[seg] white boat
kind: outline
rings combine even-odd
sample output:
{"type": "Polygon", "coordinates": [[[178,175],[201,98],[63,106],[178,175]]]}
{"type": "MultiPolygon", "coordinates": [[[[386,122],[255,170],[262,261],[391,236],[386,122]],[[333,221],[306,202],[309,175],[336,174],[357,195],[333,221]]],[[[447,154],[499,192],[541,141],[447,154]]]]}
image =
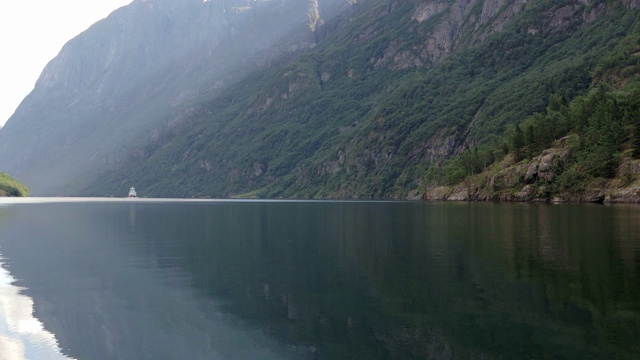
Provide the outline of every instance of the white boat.
{"type": "Polygon", "coordinates": [[[132,186],[129,191],[128,197],[131,198],[136,198],[137,196],[136,192],[134,187],[132,186]]]}

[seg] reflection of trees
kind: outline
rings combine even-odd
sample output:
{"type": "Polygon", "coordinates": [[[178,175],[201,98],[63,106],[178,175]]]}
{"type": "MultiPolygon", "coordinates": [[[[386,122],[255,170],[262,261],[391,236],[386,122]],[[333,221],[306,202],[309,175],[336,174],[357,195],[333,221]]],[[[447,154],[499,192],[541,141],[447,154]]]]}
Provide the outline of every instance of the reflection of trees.
{"type": "MultiPolygon", "coordinates": [[[[370,204],[282,203],[231,204],[211,206],[195,211],[173,207],[168,210],[147,209],[136,213],[136,231],[141,232],[134,238],[145,238],[149,240],[130,245],[145,253],[149,264],[180,267],[190,273],[190,285],[223,301],[226,310],[243,318],[283,341],[297,345],[296,349],[307,357],[314,353],[321,358],[399,358],[410,359],[447,355],[453,351],[440,330],[426,324],[416,327],[405,314],[393,310],[375,283],[385,283],[393,278],[382,265],[393,259],[395,248],[404,257],[409,246],[400,246],[406,233],[418,241],[422,233],[411,226],[415,219],[404,222],[385,206],[381,208],[370,204]],[[174,259],[172,263],[162,258],[174,259]]],[[[410,268],[420,264],[418,257],[405,261],[410,268]]]]}
{"type": "MultiPolygon", "coordinates": [[[[625,341],[618,333],[638,335],[638,283],[629,284],[630,274],[622,268],[618,249],[619,241],[614,232],[611,210],[605,207],[571,206],[555,207],[543,205],[494,205],[490,204],[454,205],[446,204],[439,209],[442,213],[439,218],[427,218],[430,227],[441,227],[449,237],[448,250],[451,267],[437,277],[446,285],[435,293],[430,289],[420,295],[440,302],[442,306],[434,319],[434,313],[423,313],[455,339],[464,339],[468,346],[484,348],[498,354],[516,354],[520,357],[541,357],[556,356],[574,358],[629,356],[640,350],[634,341],[625,341]],[[615,320],[621,306],[629,317],[622,323],[615,320]]],[[[404,293],[394,292],[400,298],[404,298],[404,293]]]]}
{"type": "Polygon", "coordinates": [[[189,208],[169,207],[164,210],[142,211],[136,215],[136,229],[157,242],[140,243],[144,250],[162,266],[178,266],[189,272],[191,285],[224,300],[227,309],[286,342],[307,345],[298,348],[303,354],[315,354],[321,358],[472,358],[476,357],[569,358],[624,357],[640,350],[634,342],[640,328],[638,317],[638,245],[632,242],[640,224],[637,220],[615,224],[607,218],[620,215],[607,207],[571,206],[468,204],[346,203],[230,203],[205,206],[200,212],[189,208]],[[622,249],[635,249],[635,254],[621,253],[622,249]]]}

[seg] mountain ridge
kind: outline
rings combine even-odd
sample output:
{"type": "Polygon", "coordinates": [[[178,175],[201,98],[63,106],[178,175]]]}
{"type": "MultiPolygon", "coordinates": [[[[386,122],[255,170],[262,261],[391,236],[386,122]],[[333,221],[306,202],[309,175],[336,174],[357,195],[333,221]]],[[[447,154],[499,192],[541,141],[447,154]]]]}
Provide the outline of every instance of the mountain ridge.
{"type": "MultiPolygon", "coordinates": [[[[200,92],[215,92],[233,82],[247,70],[279,56],[285,51],[311,45],[301,36],[292,44],[282,43],[282,37],[294,28],[305,28],[308,20],[306,16],[307,4],[283,0],[255,2],[249,10],[233,11],[233,6],[244,2],[237,0],[206,2],[191,0],[174,1],[154,0],[138,0],[115,11],[66,44],[59,53],[45,68],[34,89],[25,99],[0,133],[0,164],[10,172],[30,183],[36,194],[64,194],[62,183],[68,188],[75,174],[86,181],[104,168],[117,162],[121,147],[134,139],[130,134],[138,134],[180,116],[181,107],[200,96],[200,92]],[[246,24],[260,23],[265,31],[257,32],[246,24]],[[104,133],[116,133],[113,137],[105,137],[104,133]],[[285,48],[269,54],[275,47],[285,48]]],[[[338,5],[338,0],[324,0],[328,7],[338,5]]]]}
{"type": "MultiPolygon", "coordinates": [[[[552,93],[572,98],[587,91],[595,81],[596,71],[619,41],[638,34],[637,2],[569,1],[551,4],[543,1],[469,0],[441,1],[396,0],[367,0],[346,6],[346,2],[335,2],[335,17],[329,17],[312,33],[306,17],[299,25],[307,28],[307,33],[283,39],[279,47],[263,50],[276,54],[219,89],[198,71],[186,72],[179,67],[164,72],[180,90],[190,80],[204,83],[195,97],[174,97],[173,108],[159,103],[157,111],[136,112],[137,103],[130,106],[137,117],[129,121],[139,125],[122,149],[95,152],[94,159],[101,165],[89,177],[59,187],[58,193],[106,196],[123,195],[132,183],[149,196],[204,197],[249,196],[307,198],[403,198],[417,195],[424,189],[427,170],[451,156],[503,132],[505,127],[543,109],[552,93]],[[141,126],[150,118],[162,118],[152,126],[141,126]]],[[[148,103],[172,97],[158,95],[156,78],[142,83],[151,91],[144,99],[146,109],[155,109],[148,103]]],[[[45,170],[43,178],[67,175],[45,170]]],[[[105,135],[93,132],[94,140],[105,135]]],[[[120,131],[114,124],[108,132],[120,131]]]]}

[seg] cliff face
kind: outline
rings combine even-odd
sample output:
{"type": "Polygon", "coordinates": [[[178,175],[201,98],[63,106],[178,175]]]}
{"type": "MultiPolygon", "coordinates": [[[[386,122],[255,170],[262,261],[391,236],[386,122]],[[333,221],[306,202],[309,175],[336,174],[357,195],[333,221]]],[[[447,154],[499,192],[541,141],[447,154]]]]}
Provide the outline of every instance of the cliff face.
{"type": "Polygon", "coordinates": [[[430,164],[456,153],[543,107],[550,94],[559,92],[570,97],[586,90],[592,81],[590,74],[603,56],[600,50],[622,39],[633,29],[636,2],[566,1],[559,4],[535,0],[376,0],[264,1],[138,0],[111,15],[68,43],[44,71],[35,88],[0,133],[0,166],[26,182],[35,194],[122,194],[132,183],[155,196],[230,196],[242,194],[272,197],[402,197],[423,187],[421,179],[430,164]],[[608,28],[607,24],[621,25],[617,31],[608,28]]]}
{"type": "Polygon", "coordinates": [[[355,198],[406,197],[423,190],[422,176],[432,164],[459,152],[490,134],[503,131],[504,126],[543,109],[550,95],[558,92],[570,97],[587,90],[592,80],[590,74],[605,52],[601,50],[620,40],[633,26],[633,11],[603,2],[572,1],[560,4],[538,1],[527,2],[475,1],[378,1],[359,2],[336,20],[325,22],[326,32],[316,37],[317,45],[292,61],[272,68],[271,73],[242,84],[222,97],[212,99],[203,112],[190,118],[192,126],[180,133],[161,136],[162,140],[143,149],[139,158],[129,158],[121,171],[111,174],[91,187],[87,194],[95,194],[106,189],[115,195],[124,191],[121,184],[131,182],[142,185],[150,196],[229,196],[355,198]],[[607,25],[620,23],[625,27],[615,33],[607,25]],[[240,101],[231,101],[247,93],[255,94],[240,101]]]}
{"type": "MultiPolygon", "coordinates": [[[[45,68],[35,86],[0,133],[0,166],[25,180],[36,194],[55,194],[76,180],[81,183],[108,169],[117,168],[120,157],[128,153],[130,142],[141,134],[166,126],[179,124],[184,115],[192,112],[191,104],[204,94],[212,94],[241,78],[247,72],[285,55],[314,45],[306,32],[308,3],[288,0],[266,1],[136,0],[128,6],[119,9],[66,44],[57,56],[45,68]],[[303,29],[302,35],[290,36],[293,29],[303,29]]],[[[342,5],[341,1],[325,0],[327,12],[342,5]]]]}

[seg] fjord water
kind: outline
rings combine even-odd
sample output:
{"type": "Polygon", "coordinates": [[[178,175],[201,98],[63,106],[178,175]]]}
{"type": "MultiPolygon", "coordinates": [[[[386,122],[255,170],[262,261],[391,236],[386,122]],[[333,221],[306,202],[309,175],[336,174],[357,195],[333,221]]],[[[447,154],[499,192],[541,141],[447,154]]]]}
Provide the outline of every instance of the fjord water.
{"type": "Polygon", "coordinates": [[[390,202],[147,201],[139,199],[131,201],[58,201],[0,204],[0,252],[5,276],[14,288],[0,292],[4,311],[0,315],[0,344],[12,344],[12,350],[0,351],[0,357],[55,358],[106,359],[502,359],[530,358],[571,359],[638,358],[640,351],[640,210],[637,206],[390,202]]]}

